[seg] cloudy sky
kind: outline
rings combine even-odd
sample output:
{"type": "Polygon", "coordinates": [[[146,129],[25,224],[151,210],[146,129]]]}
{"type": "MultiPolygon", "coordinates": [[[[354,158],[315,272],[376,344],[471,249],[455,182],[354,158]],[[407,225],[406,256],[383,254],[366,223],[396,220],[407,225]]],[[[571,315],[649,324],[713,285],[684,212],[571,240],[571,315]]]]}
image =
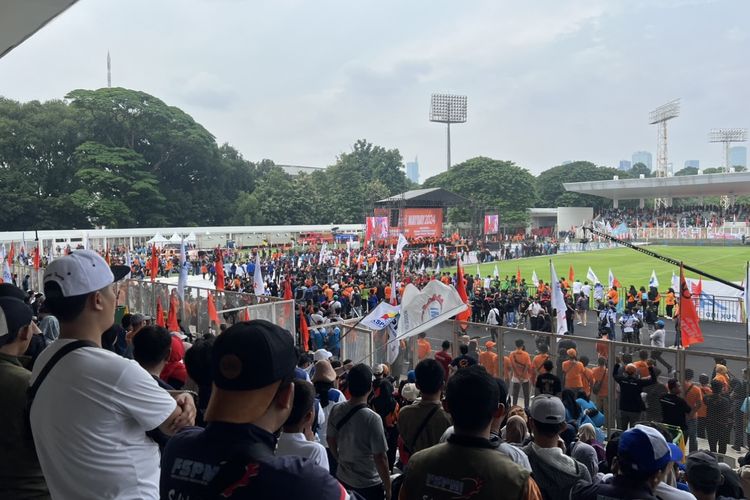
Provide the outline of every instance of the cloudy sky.
{"type": "Polygon", "coordinates": [[[269,158],[280,164],[328,166],[358,138],[401,151],[406,160],[418,156],[422,180],[445,169],[445,125],[428,122],[430,93],[451,92],[468,95],[468,122],[452,129],[454,163],[479,155],[513,161],[536,173],[567,160],[585,159],[613,167],[639,149],[656,151],[656,129],[648,124],[648,111],[667,101],[682,98],[682,115],[670,124],[670,159],[677,171],[687,159],[699,159],[703,168],[722,164],[721,146],[707,144],[707,131],[713,127],[750,127],[750,3],[746,0],[448,0],[390,0],[370,1],[320,0],[82,0],[0,61],[0,94],[20,101],[60,98],[73,89],[106,86],[106,52],[113,54],[113,85],[146,91],[188,112],[222,142],[229,142],[251,160],[269,158]]]}

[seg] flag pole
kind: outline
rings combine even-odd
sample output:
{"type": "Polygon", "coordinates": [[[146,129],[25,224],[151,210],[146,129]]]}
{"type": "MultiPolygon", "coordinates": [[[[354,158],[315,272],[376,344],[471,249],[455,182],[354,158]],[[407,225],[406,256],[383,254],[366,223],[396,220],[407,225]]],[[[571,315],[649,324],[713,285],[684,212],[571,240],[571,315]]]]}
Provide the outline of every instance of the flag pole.
{"type": "MultiPolygon", "coordinates": [[[[368,316],[363,314],[358,320],[358,321],[351,325],[347,331],[340,337],[339,341],[343,340],[345,336],[349,334],[353,329],[361,323],[363,319],[367,317],[368,316]]],[[[385,300],[380,300],[376,306],[376,307],[380,305],[385,300]]],[[[325,326],[325,324],[322,325],[325,326]]]]}

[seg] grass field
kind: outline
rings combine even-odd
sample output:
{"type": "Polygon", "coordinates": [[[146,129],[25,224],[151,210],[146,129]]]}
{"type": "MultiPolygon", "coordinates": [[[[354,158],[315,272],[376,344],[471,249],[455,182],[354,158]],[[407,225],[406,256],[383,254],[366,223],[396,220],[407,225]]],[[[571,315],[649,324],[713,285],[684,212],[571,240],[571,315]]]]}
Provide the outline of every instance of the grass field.
{"type": "MultiPolygon", "coordinates": [[[[584,282],[589,265],[601,282],[606,286],[610,267],[617,279],[625,286],[647,286],[652,270],[655,270],[661,290],[670,287],[672,272],[679,273],[679,268],[626,247],[608,250],[600,250],[551,256],[558,277],[567,277],[570,264],[574,269],[575,275],[584,282]]],[[[743,281],[746,263],[750,258],[750,247],[727,247],[648,246],[647,248],[662,255],[682,261],[687,264],[724,279],[739,282],[743,281]]],[[[516,267],[520,268],[521,275],[529,283],[534,269],[538,277],[546,282],[550,279],[549,256],[541,256],[507,261],[498,261],[479,265],[481,276],[492,275],[497,264],[501,278],[516,274],[516,267]]],[[[465,273],[477,274],[477,264],[466,264],[465,273]]],[[[693,273],[686,271],[686,277],[699,277],[693,273]]],[[[455,271],[454,267],[444,271],[455,271]]]]}

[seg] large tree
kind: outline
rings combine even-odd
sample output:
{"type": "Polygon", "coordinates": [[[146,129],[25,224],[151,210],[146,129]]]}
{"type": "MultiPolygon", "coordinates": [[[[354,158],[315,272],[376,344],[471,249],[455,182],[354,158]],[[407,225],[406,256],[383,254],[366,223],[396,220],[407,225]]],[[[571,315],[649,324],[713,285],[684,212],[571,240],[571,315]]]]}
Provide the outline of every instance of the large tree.
{"type": "Polygon", "coordinates": [[[465,197],[470,200],[473,207],[464,207],[450,212],[449,217],[452,221],[468,221],[478,212],[496,212],[500,214],[502,225],[508,227],[523,227],[527,220],[526,209],[534,206],[536,199],[535,181],[533,176],[525,169],[509,161],[496,160],[485,157],[476,157],[454,166],[447,171],[427,179],[423,184],[424,188],[440,187],[465,197]]]}
{"type": "Polygon", "coordinates": [[[675,176],[682,176],[697,175],[698,173],[698,168],[690,166],[688,166],[674,173],[675,176]]]}
{"type": "Polygon", "coordinates": [[[538,207],[555,207],[564,206],[593,207],[597,209],[611,206],[611,200],[599,197],[571,192],[565,190],[562,183],[604,180],[610,180],[617,176],[621,178],[629,178],[629,173],[606,167],[598,167],[589,161],[578,161],[557,166],[543,172],[537,177],[537,191],[539,196],[538,207]]]}

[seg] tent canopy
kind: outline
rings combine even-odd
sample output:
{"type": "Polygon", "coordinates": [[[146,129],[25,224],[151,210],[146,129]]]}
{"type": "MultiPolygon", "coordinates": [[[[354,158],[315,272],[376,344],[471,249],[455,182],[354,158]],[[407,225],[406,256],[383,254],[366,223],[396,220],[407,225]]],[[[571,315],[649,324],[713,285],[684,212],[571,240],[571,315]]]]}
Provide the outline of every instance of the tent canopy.
{"type": "Polygon", "coordinates": [[[170,241],[159,233],[157,233],[154,237],[147,241],[147,243],[151,244],[158,243],[165,243],[170,241]]]}
{"type": "Polygon", "coordinates": [[[182,238],[178,233],[174,233],[170,239],[169,238],[169,242],[178,244],[182,242],[182,238]]]}

